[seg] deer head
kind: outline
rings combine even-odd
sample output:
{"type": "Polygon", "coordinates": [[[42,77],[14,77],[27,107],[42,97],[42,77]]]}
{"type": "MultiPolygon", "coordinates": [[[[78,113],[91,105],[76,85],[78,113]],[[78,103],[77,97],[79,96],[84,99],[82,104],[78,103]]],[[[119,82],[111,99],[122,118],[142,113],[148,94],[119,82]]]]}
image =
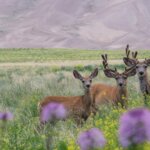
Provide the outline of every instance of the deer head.
{"type": "Polygon", "coordinates": [[[136,73],[135,69],[133,68],[135,67],[132,67],[128,69],[125,68],[125,71],[123,73],[119,73],[116,68],[114,70],[109,68],[107,60],[108,56],[107,58],[107,54],[103,55],[102,56],[104,69],[104,73],[107,77],[116,79],[117,85],[120,87],[125,87],[127,83],[127,78],[131,76],[134,76],[136,73]]]}
{"type": "Polygon", "coordinates": [[[150,64],[150,59],[145,59],[145,60],[140,62],[137,58],[138,53],[137,51],[133,52],[132,53],[132,58],[130,58],[130,54],[129,45],[127,45],[125,50],[126,52],[126,57],[123,58],[124,63],[128,66],[131,67],[135,67],[136,73],[137,73],[139,77],[141,77],[145,76],[147,72],[147,68],[150,64]]]}
{"type": "Polygon", "coordinates": [[[80,80],[82,83],[85,90],[87,90],[91,87],[92,79],[96,77],[98,74],[98,68],[96,68],[91,74],[90,76],[86,77],[81,76],[79,72],[75,70],[74,69],[73,74],[75,78],[80,80]]]}

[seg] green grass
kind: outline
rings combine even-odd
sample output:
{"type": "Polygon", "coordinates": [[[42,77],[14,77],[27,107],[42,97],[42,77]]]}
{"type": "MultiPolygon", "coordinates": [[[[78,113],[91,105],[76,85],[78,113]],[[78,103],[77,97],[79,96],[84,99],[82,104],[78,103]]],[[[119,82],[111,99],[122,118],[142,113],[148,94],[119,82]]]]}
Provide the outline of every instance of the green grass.
{"type": "MultiPolygon", "coordinates": [[[[5,130],[0,131],[2,136],[0,138],[0,149],[5,150],[34,150],[32,149],[41,150],[45,150],[45,141],[46,139],[45,132],[48,132],[47,128],[39,132],[38,126],[39,122],[39,113],[37,107],[38,102],[43,98],[48,95],[64,95],[68,96],[73,95],[82,95],[83,91],[82,84],[77,80],[73,78],[72,71],[74,67],[60,67],[56,68],[42,67],[25,67],[19,68],[14,67],[10,68],[0,68],[0,111],[8,110],[12,111],[15,116],[14,120],[7,123],[5,130]]],[[[76,144],[76,139],[79,133],[93,127],[98,127],[103,132],[106,139],[107,139],[107,143],[104,150],[121,150],[122,148],[118,141],[118,129],[119,119],[121,115],[126,110],[111,108],[113,107],[108,105],[106,106],[101,106],[99,112],[94,118],[92,115],[82,127],[77,127],[72,120],[62,121],[58,122],[53,128],[53,134],[55,150],[64,150],[60,148],[63,142],[67,145],[68,150],[79,150],[79,148],[76,144]]],[[[129,96],[129,109],[141,106],[143,106],[143,98],[139,91],[138,86],[139,86],[137,77],[131,77],[128,82],[129,96]]],[[[98,77],[93,80],[93,84],[98,82],[107,84],[116,85],[115,79],[109,79],[105,77],[102,71],[98,74],[98,77]]],[[[77,68],[83,75],[87,74],[87,76],[94,67],[95,66],[89,66],[86,69],[82,67],[77,68]]],[[[150,145],[145,143],[145,149],[148,149],[150,145]]],[[[121,65],[117,66],[121,69],[124,67],[121,65]]],[[[0,120],[0,126],[2,123],[0,120]]]]}
{"type": "MultiPolygon", "coordinates": [[[[17,67],[13,66],[7,67],[0,67],[0,110],[3,111],[7,110],[12,111],[15,117],[13,121],[8,122],[4,129],[1,131],[4,122],[0,121],[0,149],[5,150],[34,150],[32,149],[41,150],[45,150],[46,133],[50,131],[48,124],[43,130],[39,130],[38,126],[39,124],[39,113],[37,107],[38,102],[48,95],[62,95],[67,96],[82,95],[83,91],[82,84],[77,80],[73,78],[72,71],[73,69],[77,69],[82,75],[89,74],[97,65],[99,68],[99,74],[97,78],[93,80],[93,84],[98,82],[116,86],[116,81],[113,79],[109,79],[105,77],[102,70],[103,68],[99,61],[93,64],[88,61],[91,60],[100,60],[100,55],[107,52],[109,55],[109,59],[121,59],[124,55],[124,50],[116,51],[97,50],[91,51],[89,50],[57,49],[0,49],[0,63],[17,62],[55,62],[50,66],[23,66],[17,67]],[[70,65],[64,65],[63,61],[67,61],[71,64],[75,60],[80,60],[77,65],[75,62],[70,65]],[[63,60],[55,66],[58,60],[63,60]],[[88,60],[82,64],[82,60],[88,60]]],[[[61,145],[65,144],[68,150],[80,150],[76,143],[76,139],[80,132],[84,131],[93,127],[97,127],[103,132],[106,139],[107,139],[107,143],[104,149],[107,150],[119,150],[123,149],[118,141],[118,137],[119,119],[122,113],[126,111],[121,108],[116,109],[109,105],[101,106],[99,111],[96,116],[90,116],[86,123],[81,127],[77,127],[71,119],[57,122],[53,129],[54,146],[56,150],[64,150],[61,145]]],[[[143,98],[139,90],[139,85],[137,77],[132,77],[128,79],[129,102],[129,109],[137,107],[143,106],[143,98]]],[[[140,51],[139,58],[149,58],[150,54],[148,50],[140,51]]],[[[117,64],[116,66],[120,71],[124,69],[124,64],[117,64]]],[[[144,146],[145,150],[149,149],[150,144],[145,144],[144,146]]]]}
{"type": "MultiPolygon", "coordinates": [[[[114,50],[116,51],[110,50],[87,50],[69,49],[0,49],[0,62],[47,62],[51,60],[98,60],[100,59],[100,55],[106,53],[108,54],[110,59],[122,59],[123,55],[124,57],[125,51],[123,50],[114,50]]],[[[139,55],[138,58],[149,58],[150,56],[149,50],[141,50],[143,51],[139,51],[139,55]]]]}

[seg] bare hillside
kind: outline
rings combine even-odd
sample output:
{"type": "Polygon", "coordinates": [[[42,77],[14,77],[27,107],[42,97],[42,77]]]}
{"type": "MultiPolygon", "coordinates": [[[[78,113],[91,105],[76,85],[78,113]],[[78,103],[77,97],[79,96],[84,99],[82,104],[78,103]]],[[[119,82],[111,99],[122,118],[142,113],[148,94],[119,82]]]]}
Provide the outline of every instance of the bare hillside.
{"type": "Polygon", "coordinates": [[[124,48],[127,43],[131,44],[133,49],[150,49],[150,1],[146,0],[4,0],[0,0],[0,48],[8,48],[12,47],[17,48],[23,47],[24,48],[32,47],[41,48],[55,47],[60,48],[70,48],[93,49],[119,49],[124,48]]]}

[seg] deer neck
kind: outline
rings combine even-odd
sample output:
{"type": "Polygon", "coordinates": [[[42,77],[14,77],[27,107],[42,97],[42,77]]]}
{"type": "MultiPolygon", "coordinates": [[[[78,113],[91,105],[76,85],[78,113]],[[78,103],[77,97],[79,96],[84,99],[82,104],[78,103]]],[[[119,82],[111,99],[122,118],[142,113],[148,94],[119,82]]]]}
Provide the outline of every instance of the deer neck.
{"type": "Polygon", "coordinates": [[[147,72],[144,76],[140,77],[139,76],[140,88],[142,92],[142,93],[146,94],[150,94],[150,84],[148,80],[148,77],[147,72]]]}
{"type": "Polygon", "coordinates": [[[118,100],[122,100],[126,98],[127,98],[127,87],[126,86],[124,87],[119,87],[118,85],[117,90],[118,91],[117,94],[118,92],[117,97],[120,99],[118,100]]]}
{"type": "Polygon", "coordinates": [[[90,89],[86,89],[84,93],[83,100],[83,104],[85,107],[85,108],[89,109],[89,107],[90,107],[92,102],[90,89]]]}

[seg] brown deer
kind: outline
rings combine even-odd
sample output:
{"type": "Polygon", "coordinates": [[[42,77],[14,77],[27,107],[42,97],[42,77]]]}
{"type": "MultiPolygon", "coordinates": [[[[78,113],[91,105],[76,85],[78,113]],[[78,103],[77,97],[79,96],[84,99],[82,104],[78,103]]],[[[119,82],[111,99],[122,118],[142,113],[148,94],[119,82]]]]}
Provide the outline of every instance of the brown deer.
{"type": "Polygon", "coordinates": [[[128,69],[125,68],[125,71],[123,73],[119,73],[116,68],[114,70],[109,68],[107,60],[107,55],[105,54],[106,55],[102,55],[104,69],[104,73],[108,78],[112,78],[116,79],[117,85],[118,86],[111,86],[103,84],[96,84],[91,87],[91,92],[93,96],[93,98],[95,105],[99,105],[105,103],[111,103],[115,105],[116,106],[118,106],[118,103],[121,103],[122,109],[123,107],[127,108],[127,78],[131,76],[134,76],[136,73],[132,67],[128,69]]]}
{"type": "Polygon", "coordinates": [[[140,89],[144,96],[145,104],[147,103],[146,100],[146,96],[149,95],[150,95],[150,81],[148,79],[147,67],[150,65],[150,59],[146,59],[143,61],[139,61],[137,58],[138,53],[137,51],[133,52],[132,53],[132,58],[130,58],[130,54],[129,45],[127,45],[125,50],[126,52],[126,57],[123,58],[124,63],[128,66],[130,67],[134,67],[135,65],[135,69],[138,76],[140,85],[140,89]]]}
{"type": "Polygon", "coordinates": [[[96,68],[91,74],[90,76],[86,77],[81,76],[79,72],[75,70],[73,72],[74,77],[82,82],[84,89],[84,95],[80,96],[49,96],[45,98],[39,103],[40,109],[40,115],[43,107],[50,103],[54,102],[63,104],[67,111],[68,117],[70,116],[74,118],[77,123],[78,124],[82,123],[84,119],[86,121],[90,114],[92,110],[92,107],[94,107],[92,102],[93,102],[90,90],[92,81],[93,77],[94,79],[98,74],[98,68],[96,68]]]}

